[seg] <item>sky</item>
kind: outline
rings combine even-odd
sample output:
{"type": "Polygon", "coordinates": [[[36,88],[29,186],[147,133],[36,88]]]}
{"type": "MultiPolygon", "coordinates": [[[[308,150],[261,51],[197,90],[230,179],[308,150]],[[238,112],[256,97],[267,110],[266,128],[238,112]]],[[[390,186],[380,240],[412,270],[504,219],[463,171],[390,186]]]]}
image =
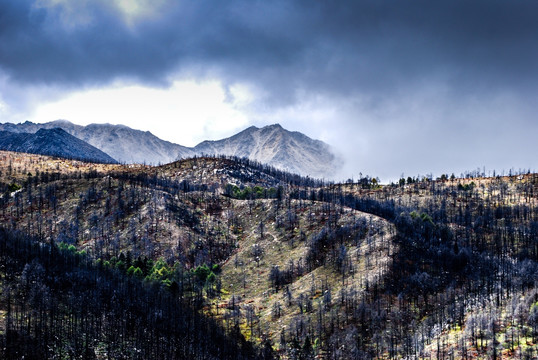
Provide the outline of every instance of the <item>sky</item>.
{"type": "Polygon", "coordinates": [[[479,169],[502,171],[526,169],[538,170],[538,20],[538,0],[449,0],[265,1],[247,0],[0,0],[0,122],[46,122],[62,118],[83,125],[91,123],[121,124],[148,131],[164,139],[190,147],[205,139],[220,139],[248,127],[280,123],[283,127],[328,142],[346,162],[337,178],[345,179],[367,174],[387,182],[406,176],[450,174],[479,169]]]}

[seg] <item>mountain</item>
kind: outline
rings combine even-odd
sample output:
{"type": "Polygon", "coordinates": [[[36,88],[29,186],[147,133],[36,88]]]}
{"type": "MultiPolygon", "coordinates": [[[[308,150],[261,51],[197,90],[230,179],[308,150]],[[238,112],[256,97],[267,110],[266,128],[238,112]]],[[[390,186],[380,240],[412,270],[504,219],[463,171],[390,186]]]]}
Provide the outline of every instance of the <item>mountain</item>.
{"type": "Polygon", "coordinates": [[[248,158],[294,173],[316,177],[325,177],[335,172],[339,164],[338,160],[327,144],[319,140],[314,140],[299,132],[288,131],[278,124],[258,128],[253,126],[231,137],[215,141],[205,141],[194,147],[195,153],[210,155],[228,155],[248,158]]]}
{"type": "Polygon", "coordinates": [[[293,132],[286,130],[277,124],[259,128],[252,126],[231,137],[214,141],[204,141],[192,148],[186,147],[163,140],[148,132],[137,130],[121,125],[99,124],[91,124],[87,126],[80,126],[64,120],[59,120],[47,123],[37,124],[28,121],[20,124],[5,123],[0,125],[0,130],[16,132],[34,133],[40,129],[61,128],[70,134],[96,147],[122,163],[131,163],[162,164],[197,155],[223,155],[244,157],[294,173],[320,178],[332,176],[342,163],[325,142],[314,140],[299,132],[293,132]]]}
{"type": "Polygon", "coordinates": [[[86,161],[102,163],[117,163],[114,159],[102,151],[59,128],[41,129],[34,133],[0,131],[0,149],[5,150],[29,153],[55,156],[86,161]]]}
{"type": "Polygon", "coordinates": [[[88,143],[101,150],[120,162],[125,163],[146,163],[151,164],[168,163],[178,159],[195,155],[189,148],[160,139],[148,131],[142,131],[133,129],[122,125],[100,124],[91,124],[87,126],[80,126],[64,120],[58,120],[46,123],[38,124],[27,121],[20,124],[12,124],[10,123],[0,124],[0,130],[16,132],[24,132],[33,133],[41,129],[61,128],[70,134],[88,143]]]}

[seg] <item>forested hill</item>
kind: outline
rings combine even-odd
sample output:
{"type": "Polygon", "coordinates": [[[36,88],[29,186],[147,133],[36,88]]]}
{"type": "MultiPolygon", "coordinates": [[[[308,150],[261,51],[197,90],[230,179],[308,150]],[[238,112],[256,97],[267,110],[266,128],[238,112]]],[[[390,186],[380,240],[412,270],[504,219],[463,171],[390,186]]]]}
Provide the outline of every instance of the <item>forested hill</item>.
{"type": "Polygon", "coordinates": [[[95,359],[103,358],[120,359],[247,359],[264,358],[239,334],[226,334],[223,328],[213,320],[200,314],[176,296],[177,290],[146,284],[135,276],[129,277],[116,269],[104,268],[101,263],[94,264],[85,254],[63,247],[41,243],[40,239],[0,228],[0,257],[3,265],[0,272],[2,284],[2,330],[0,334],[1,354],[3,359],[45,359],[68,358],[95,359]]]}
{"type": "Polygon", "coordinates": [[[299,359],[369,359],[430,358],[535,359],[538,355],[538,175],[525,173],[512,176],[424,179],[404,179],[398,184],[380,186],[375,178],[365,177],[353,183],[329,184],[291,174],[247,160],[231,158],[193,158],[157,167],[83,163],[34,155],[0,152],[0,220],[4,227],[3,246],[2,293],[0,300],[0,332],[5,355],[16,359],[49,341],[48,357],[71,356],[98,358],[106,353],[129,358],[137,348],[148,359],[183,357],[204,358],[233,356],[299,359]],[[181,322],[197,325],[191,334],[184,334],[181,322]],[[207,336],[202,349],[193,343],[198,336],[207,336]],[[74,339],[73,333],[89,335],[74,339]],[[100,299],[87,305],[85,299],[100,299]],[[187,335],[187,344],[177,339],[187,335]]]}

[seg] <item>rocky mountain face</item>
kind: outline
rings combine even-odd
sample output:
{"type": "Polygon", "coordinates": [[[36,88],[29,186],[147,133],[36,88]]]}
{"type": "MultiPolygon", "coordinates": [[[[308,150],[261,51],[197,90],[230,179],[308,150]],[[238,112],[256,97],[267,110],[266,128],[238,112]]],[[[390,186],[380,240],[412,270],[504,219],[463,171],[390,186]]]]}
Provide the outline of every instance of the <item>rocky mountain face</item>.
{"type": "Polygon", "coordinates": [[[79,160],[102,163],[117,163],[114,159],[107,154],[59,128],[41,129],[34,133],[0,131],[0,149],[5,150],[21,152],[54,156],[79,160]]]}
{"type": "Polygon", "coordinates": [[[148,132],[133,129],[126,126],[105,124],[93,124],[86,126],[76,125],[67,121],[60,120],[47,123],[39,124],[28,122],[17,124],[0,124],[0,130],[14,132],[35,133],[40,129],[61,128],[70,134],[96,147],[121,163],[131,163],[162,164],[197,155],[223,155],[244,157],[294,173],[320,178],[332,176],[342,163],[328,145],[321,141],[312,139],[299,132],[290,132],[277,124],[259,128],[253,126],[231,137],[214,141],[205,141],[191,148],[165,141],[148,132]]]}
{"type": "Polygon", "coordinates": [[[216,155],[221,154],[248,158],[294,173],[316,177],[325,177],[335,172],[340,164],[338,159],[327,144],[318,140],[314,140],[299,132],[291,132],[283,128],[278,124],[262,127],[264,128],[251,127],[231,137],[215,141],[205,141],[194,147],[195,152],[199,154],[216,155]]]}
{"type": "Polygon", "coordinates": [[[64,120],[59,120],[41,124],[29,122],[18,124],[5,123],[0,125],[0,130],[15,132],[19,132],[34,133],[41,129],[61,128],[70,134],[86,142],[108,154],[113,158],[122,163],[132,163],[163,164],[194,155],[191,149],[186,147],[163,140],[157,137],[150,132],[137,130],[122,125],[100,124],[91,124],[87,126],[80,126],[64,120]]]}

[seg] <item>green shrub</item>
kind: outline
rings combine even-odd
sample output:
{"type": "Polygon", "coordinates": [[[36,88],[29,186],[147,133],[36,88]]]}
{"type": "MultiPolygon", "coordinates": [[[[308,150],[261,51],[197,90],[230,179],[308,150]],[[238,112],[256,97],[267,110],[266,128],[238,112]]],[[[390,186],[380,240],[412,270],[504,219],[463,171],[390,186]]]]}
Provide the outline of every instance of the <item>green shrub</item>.
{"type": "Polygon", "coordinates": [[[144,275],[142,271],[139,267],[136,267],[134,270],[133,275],[138,278],[141,279],[145,276],[144,275]]]}
{"type": "Polygon", "coordinates": [[[19,185],[15,183],[11,183],[8,187],[8,191],[10,192],[14,192],[21,189],[22,187],[19,185]]]}
{"type": "Polygon", "coordinates": [[[200,282],[204,283],[209,275],[210,275],[211,271],[207,265],[205,264],[201,266],[198,266],[193,272],[197,278],[200,282]]]}
{"type": "Polygon", "coordinates": [[[135,268],[135,267],[131,265],[127,270],[127,275],[132,276],[134,274],[135,268]]]}
{"type": "Polygon", "coordinates": [[[215,282],[216,278],[216,275],[212,272],[210,272],[210,273],[207,277],[206,281],[209,283],[211,283],[215,282]]]}
{"type": "Polygon", "coordinates": [[[120,260],[116,262],[115,266],[116,268],[121,270],[125,270],[125,263],[121,260],[120,260]]]}

